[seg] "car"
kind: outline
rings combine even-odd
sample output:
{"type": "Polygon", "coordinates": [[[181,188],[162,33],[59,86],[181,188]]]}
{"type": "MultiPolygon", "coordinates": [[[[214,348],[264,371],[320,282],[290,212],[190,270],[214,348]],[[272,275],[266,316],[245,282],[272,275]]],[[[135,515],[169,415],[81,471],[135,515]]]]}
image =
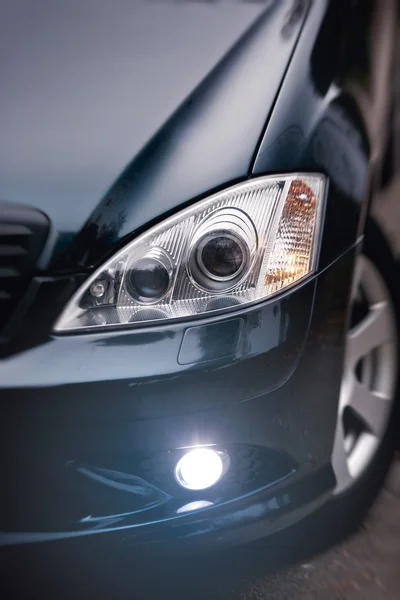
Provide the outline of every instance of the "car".
{"type": "Polygon", "coordinates": [[[3,455],[1,548],[6,565],[24,556],[25,568],[45,578],[52,555],[62,552],[64,569],[79,554],[82,565],[94,562],[99,573],[107,568],[106,556],[219,551],[276,534],[328,506],[331,522],[342,531],[360,521],[380,489],[393,454],[398,382],[399,334],[398,269],[392,240],[371,208],[393,177],[393,126],[396,109],[393,74],[396,16],[395,1],[295,0],[248,3],[48,3],[9,3],[1,20],[2,89],[0,163],[1,442],[3,455]],[[99,547],[106,548],[103,562],[94,558],[99,547]]]}

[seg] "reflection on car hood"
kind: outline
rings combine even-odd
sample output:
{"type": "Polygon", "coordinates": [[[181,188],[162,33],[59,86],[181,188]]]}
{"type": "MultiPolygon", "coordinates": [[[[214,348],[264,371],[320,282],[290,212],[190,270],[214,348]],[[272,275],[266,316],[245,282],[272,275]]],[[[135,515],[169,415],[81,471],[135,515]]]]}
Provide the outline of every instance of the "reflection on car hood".
{"type": "Polygon", "coordinates": [[[222,2],[216,3],[121,1],[111,3],[97,0],[54,2],[50,0],[21,0],[3,5],[0,23],[0,74],[1,78],[0,145],[0,197],[8,201],[37,206],[49,214],[57,230],[78,231],[115,178],[155,131],[214,66],[264,8],[265,4],[222,2]]]}

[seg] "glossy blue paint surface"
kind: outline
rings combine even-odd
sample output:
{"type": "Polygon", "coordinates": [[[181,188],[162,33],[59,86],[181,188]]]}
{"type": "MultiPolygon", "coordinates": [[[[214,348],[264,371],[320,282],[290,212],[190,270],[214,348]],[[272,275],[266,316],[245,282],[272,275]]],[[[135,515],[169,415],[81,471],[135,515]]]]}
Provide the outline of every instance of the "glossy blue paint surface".
{"type": "Polygon", "coordinates": [[[331,3],[322,1],[313,4],[298,45],[256,157],[253,169],[254,176],[283,169],[288,171],[299,170],[323,172],[329,179],[329,187],[321,253],[320,267],[324,267],[356,241],[363,206],[368,195],[369,177],[369,142],[357,100],[357,75],[368,79],[368,74],[353,72],[351,51],[348,40],[351,24],[348,8],[342,2],[331,3]],[[338,31],[343,42],[337,42],[338,31]]]}
{"type": "Polygon", "coordinates": [[[0,119],[0,197],[10,202],[33,205],[49,215],[61,247],[79,231],[107,190],[125,167],[192,91],[209,73],[265,8],[267,3],[221,2],[214,3],[132,0],[70,0],[66,3],[49,0],[17,0],[3,3],[0,24],[0,80],[2,89],[0,119]]]}
{"type": "MultiPolygon", "coordinates": [[[[87,267],[100,262],[120,241],[177,208],[196,198],[233,181],[247,177],[264,125],[269,115],[297,40],[306,12],[306,3],[294,12],[291,3],[271,2],[263,14],[209,75],[201,83],[128,166],[95,209],[76,243],[70,258],[75,267],[77,263],[87,267]]],[[[60,265],[65,266],[65,261],[61,260],[60,265]]]]}

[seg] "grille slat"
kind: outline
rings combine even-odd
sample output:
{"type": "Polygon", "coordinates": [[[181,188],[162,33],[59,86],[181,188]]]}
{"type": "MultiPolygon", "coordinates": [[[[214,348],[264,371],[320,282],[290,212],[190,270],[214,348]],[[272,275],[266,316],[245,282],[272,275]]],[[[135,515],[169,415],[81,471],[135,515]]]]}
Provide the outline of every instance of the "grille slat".
{"type": "Polygon", "coordinates": [[[11,257],[15,256],[18,257],[22,255],[26,255],[27,254],[27,250],[21,246],[19,245],[2,245],[0,241],[0,258],[3,257],[11,257]]]}
{"type": "Polygon", "coordinates": [[[12,267],[2,267],[0,266],[0,287],[2,282],[1,281],[3,279],[8,279],[16,277],[19,277],[21,274],[16,268],[12,267]]]}
{"type": "Polygon", "coordinates": [[[32,235],[32,231],[27,227],[23,225],[12,224],[4,223],[0,223],[0,237],[5,236],[28,236],[32,235]]]}
{"type": "Polygon", "coordinates": [[[2,333],[2,339],[7,338],[4,333],[9,322],[24,295],[35,272],[37,262],[43,249],[48,234],[49,224],[47,217],[36,209],[0,202],[0,329],[2,333]]]}

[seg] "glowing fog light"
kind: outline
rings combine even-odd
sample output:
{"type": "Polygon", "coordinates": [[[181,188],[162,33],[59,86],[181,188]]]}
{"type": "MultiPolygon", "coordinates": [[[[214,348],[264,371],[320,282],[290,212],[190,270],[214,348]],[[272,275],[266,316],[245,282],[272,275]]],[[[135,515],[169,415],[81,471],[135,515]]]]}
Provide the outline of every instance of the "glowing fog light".
{"type": "Polygon", "coordinates": [[[208,488],[216,484],[225,472],[227,468],[229,459],[225,453],[219,452],[209,448],[196,448],[189,451],[180,458],[175,468],[175,477],[177,481],[182,487],[193,490],[200,490],[208,488]]]}

